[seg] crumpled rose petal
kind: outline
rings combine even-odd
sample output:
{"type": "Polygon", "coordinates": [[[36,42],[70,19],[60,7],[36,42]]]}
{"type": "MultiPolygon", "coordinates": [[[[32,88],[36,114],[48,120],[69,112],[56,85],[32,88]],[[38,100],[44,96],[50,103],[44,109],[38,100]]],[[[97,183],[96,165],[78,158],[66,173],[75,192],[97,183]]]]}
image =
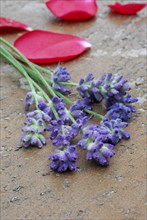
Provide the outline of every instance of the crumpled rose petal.
{"type": "Polygon", "coordinates": [[[25,24],[22,23],[15,20],[13,20],[9,18],[0,17],[0,33],[3,34],[10,31],[15,30],[20,30],[18,31],[23,30],[29,31],[33,29],[31,28],[25,24]]]}
{"type": "Polygon", "coordinates": [[[114,3],[116,4],[109,4],[108,7],[112,10],[118,13],[126,15],[133,15],[140,11],[141,10],[146,6],[147,6],[147,4],[145,3],[134,3],[122,4],[118,2],[114,3]]]}
{"type": "Polygon", "coordinates": [[[52,63],[70,60],[73,59],[81,54],[87,49],[91,47],[91,46],[88,42],[83,39],[79,37],[67,34],[63,34],[52,32],[45,31],[41,30],[34,30],[26,33],[21,36],[14,42],[14,46],[21,52],[31,61],[35,63],[42,64],[52,63]]]}
{"type": "Polygon", "coordinates": [[[97,12],[98,8],[97,3],[96,5],[96,0],[50,0],[46,2],[46,5],[53,14],[58,17],[62,19],[69,20],[86,20],[91,18],[95,16],[97,12]]]}

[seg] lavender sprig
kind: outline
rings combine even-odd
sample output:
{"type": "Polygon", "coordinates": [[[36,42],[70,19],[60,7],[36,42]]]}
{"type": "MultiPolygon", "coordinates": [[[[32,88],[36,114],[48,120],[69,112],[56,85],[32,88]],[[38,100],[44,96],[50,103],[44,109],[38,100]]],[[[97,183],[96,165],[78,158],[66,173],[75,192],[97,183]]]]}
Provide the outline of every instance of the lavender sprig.
{"type": "Polygon", "coordinates": [[[76,170],[77,168],[75,164],[78,158],[78,153],[76,149],[76,146],[72,145],[71,146],[67,146],[63,148],[62,147],[62,146],[55,149],[54,153],[53,153],[49,156],[49,160],[53,161],[52,162],[50,166],[51,169],[55,171],[57,170],[59,172],[65,172],[67,170],[76,170]]]}
{"type": "Polygon", "coordinates": [[[108,158],[113,156],[115,154],[114,151],[114,146],[111,144],[105,141],[106,137],[105,135],[100,133],[100,129],[97,125],[93,124],[94,125],[87,126],[84,130],[83,136],[79,142],[78,143],[78,147],[79,145],[82,149],[86,150],[86,158],[87,160],[91,160],[93,159],[101,165],[103,165],[105,166],[109,164],[108,159],[108,158]]]}
{"type": "Polygon", "coordinates": [[[115,77],[110,73],[111,74],[106,74],[101,77],[100,79],[96,80],[94,80],[94,76],[92,74],[88,74],[85,78],[80,80],[78,86],[77,85],[77,90],[78,90],[80,95],[84,98],[92,98],[90,99],[94,102],[100,102],[104,99],[107,101],[111,98],[119,101],[126,93],[131,88],[126,84],[128,80],[124,80],[122,75],[115,77]]]}
{"type": "Polygon", "coordinates": [[[71,78],[69,73],[65,67],[59,66],[52,74],[52,86],[55,90],[60,92],[61,93],[65,94],[69,94],[70,92],[69,88],[61,83],[64,82],[68,82],[71,78]]]}
{"type": "Polygon", "coordinates": [[[42,148],[43,145],[46,144],[46,140],[44,136],[43,135],[44,131],[46,130],[47,124],[50,120],[50,117],[46,114],[39,110],[34,110],[36,111],[31,112],[26,115],[26,119],[24,123],[24,127],[22,129],[23,133],[24,132],[22,137],[21,138],[22,143],[23,141],[23,146],[26,148],[30,146],[31,145],[35,145],[39,147],[37,148],[42,148]]]}

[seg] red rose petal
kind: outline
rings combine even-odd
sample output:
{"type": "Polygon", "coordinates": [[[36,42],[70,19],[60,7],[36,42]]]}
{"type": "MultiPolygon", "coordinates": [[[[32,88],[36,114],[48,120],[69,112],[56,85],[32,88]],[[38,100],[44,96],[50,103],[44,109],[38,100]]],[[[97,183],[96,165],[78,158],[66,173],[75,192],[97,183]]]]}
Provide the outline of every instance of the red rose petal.
{"type": "Polygon", "coordinates": [[[118,2],[114,3],[116,4],[111,4],[107,6],[112,9],[114,11],[118,13],[127,15],[131,15],[135,14],[141,10],[146,6],[147,6],[147,4],[145,3],[134,3],[122,4],[118,2]]]}
{"type": "Polygon", "coordinates": [[[2,34],[8,32],[12,30],[24,30],[28,31],[32,30],[30,27],[22,23],[8,18],[0,17],[0,33],[2,34]]]}
{"type": "Polygon", "coordinates": [[[69,20],[86,20],[91,18],[95,16],[97,12],[98,8],[97,3],[96,5],[96,0],[50,0],[46,2],[46,5],[53,14],[58,17],[62,19],[69,20]]]}
{"type": "Polygon", "coordinates": [[[62,34],[51,32],[40,30],[34,30],[26,33],[21,36],[14,42],[14,46],[21,52],[31,61],[35,63],[42,64],[53,63],[57,62],[70,60],[73,59],[81,54],[87,49],[91,47],[91,46],[88,42],[83,39],[79,37],[67,34],[62,34]]]}

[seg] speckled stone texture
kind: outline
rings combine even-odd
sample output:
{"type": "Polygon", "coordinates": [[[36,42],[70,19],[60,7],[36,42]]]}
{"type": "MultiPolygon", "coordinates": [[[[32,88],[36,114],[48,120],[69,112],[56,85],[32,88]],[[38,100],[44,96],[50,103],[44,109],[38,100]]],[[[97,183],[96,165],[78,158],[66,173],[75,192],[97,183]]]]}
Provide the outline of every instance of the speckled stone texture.
{"type": "MultiPolygon", "coordinates": [[[[23,107],[25,102],[26,88],[25,84],[18,73],[9,65],[1,60],[1,151],[1,220],[20,220],[24,219],[31,220],[70,220],[146,220],[146,209],[147,202],[145,198],[146,180],[145,182],[146,169],[146,165],[145,161],[146,157],[146,100],[145,92],[146,88],[146,51],[145,47],[146,39],[146,9],[142,10],[138,15],[132,16],[126,16],[110,13],[106,5],[115,1],[104,0],[98,1],[99,8],[97,16],[93,19],[85,22],[70,22],[62,21],[54,17],[45,6],[45,1],[34,0],[1,0],[1,16],[12,18],[25,23],[33,28],[72,34],[85,38],[88,42],[92,44],[92,49],[88,51],[81,56],[74,60],[64,64],[71,73],[73,81],[77,81],[86,74],[91,72],[97,77],[104,73],[112,72],[113,74],[121,73],[128,79],[132,88],[131,93],[140,100],[136,104],[137,110],[127,129],[131,135],[130,141],[122,141],[115,147],[116,151],[116,155],[110,160],[110,166],[106,168],[102,168],[91,162],[85,161],[85,152],[79,149],[80,160],[78,162],[78,172],[67,172],[63,174],[54,173],[50,171],[49,166],[48,155],[52,152],[53,148],[48,138],[48,143],[44,148],[40,150],[34,147],[27,150],[17,148],[20,144],[21,128],[23,124],[24,116],[24,111],[23,107]]],[[[3,36],[8,40],[12,42],[23,33],[14,33],[3,36]]],[[[50,66],[55,69],[56,64],[50,66]]]]}

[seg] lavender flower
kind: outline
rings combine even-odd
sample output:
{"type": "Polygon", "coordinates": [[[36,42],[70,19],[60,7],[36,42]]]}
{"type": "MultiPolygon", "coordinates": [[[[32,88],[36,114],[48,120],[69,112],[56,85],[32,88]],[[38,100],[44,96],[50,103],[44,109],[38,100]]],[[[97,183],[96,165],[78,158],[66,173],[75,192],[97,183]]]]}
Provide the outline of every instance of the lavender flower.
{"type": "Polygon", "coordinates": [[[50,120],[50,117],[43,112],[39,110],[34,110],[36,111],[31,112],[26,115],[26,119],[24,123],[24,128],[23,126],[22,130],[24,133],[22,137],[21,138],[22,143],[23,141],[23,146],[26,148],[30,146],[31,145],[35,145],[39,147],[37,148],[42,148],[43,145],[46,144],[46,140],[42,133],[46,130],[47,124],[50,120]]]}
{"type": "Polygon", "coordinates": [[[56,96],[52,98],[52,101],[54,105],[60,119],[62,120],[63,124],[69,124],[71,122],[70,115],[70,114],[66,108],[65,103],[64,104],[63,99],[56,96]]]}
{"type": "Polygon", "coordinates": [[[93,94],[92,90],[92,86],[94,78],[93,74],[89,73],[91,74],[89,74],[83,79],[84,78],[80,79],[79,83],[77,87],[77,91],[78,90],[81,97],[84,98],[90,98],[91,100],[92,101],[94,97],[93,94]]]}
{"type": "Polygon", "coordinates": [[[51,132],[50,137],[51,141],[52,139],[53,141],[62,130],[62,122],[59,118],[58,120],[51,120],[51,124],[47,127],[47,131],[51,132]]]}
{"type": "Polygon", "coordinates": [[[70,92],[69,88],[68,87],[63,85],[62,82],[68,82],[70,79],[70,75],[65,67],[60,66],[53,72],[52,79],[53,83],[52,85],[55,90],[60,92],[64,94],[69,94],[70,92]]]}
{"type": "Polygon", "coordinates": [[[123,96],[120,102],[115,101],[117,100],[112,100],[111,102],[107,103],[107,106],[109,111],[107,113],[107,117],[109,117],[109,119],[114,119],[119,118],[123,120],[123,121],[127,121],[128,119],[132,118],[132,113],[136,112],[136,108],[130,104],[133,104],[131,103],[137,102],[137,98],[132,97],[130,94],[127,94],[124,98],[123,96]]]}
{"type": "Polygon", "coordinates": [[[52,162],[50,166],[51,169],[55,171],[56,169],[59,172],[64,172],[69,169],[69,170],[73,171],[71,170],[75,170],[77,169],[76,166],[75,162],[77,161],[78,157],[78,153],[75,146],[68,146],[63,148],[61,145],[60,147],[55,149],[54,153],[53,153],[49,156],[49,160],[53,161],[52,162]]]}
{"type": "Polygon", "coordinates": [[[86,116],[86,112],[83,111],[86,109],[91,110],[91,104],[90,106],[91,102],[91,99],[87,98],[83,99],[77,99],[74,103],[72,106],[71,104],[70,111],[72,115],[75,119],[81,118],[86,116]]]}
{"type": "Polygon", "coordinates": [[[100,145],[100,143],[96,145],[88,146],[88,147],[86,155],[86,159],[88,160],[92,160],[93,158],[97,163],[98,161],[98,164],[105,166],[109,165],[108,157],[109,158],[113,156],[114,156],[115,152],[114,151],[114,146],[110,144],[106,143],[101,143],[100,145]]]}
{"type": "Polygon", "coordinates": [[[86,150],[86,158],[87,160],[91,160],[93,159],[99,163],[101,165],[107,165],[109,164],[108,159],[114,155],[114,147],[112,144],[108,143],[104,143],[103,141],[104,139],[103,134],[100,133],[100,130],[97,125],[94,124],[94,125],[87,126],[84,131],[84,133],[82,138],[78,143],[78,147],[79,145],[82,149],[86,150]]]}
{"type": "Polygon", "coordinates": [[[114,77],[110,72],[109,74],[103,75],[100,80],[97,81],[95,85],[100,84],[98,87],[100,88],[101,92],[101,94],[105,97],[103,98],[107,99],[111,97],[116,98],[114,99],[120,100],[120,97],[123,97],[130,88],[126,83],[127,83],[127,80],[124,80],[122,75],[121,75],[114,77]],[[100,83],[101,80],[101,85],[100,83]]]}
{"type": "Polygon", "coordinates": [[[127,80],[125,80],[124,81],[123,76],[112,77],[114,76],[111,73],[104,75],[99,79],[94,81],[94,78],[92,74],[88,74],[85,78],[86,79],[81,79],[78,84],[77,89],[82,97],[85,98],[87,97],[96,102],[101,102],[103,99],[108,100],[109,98],[113,98],[119,101],[126,93],[131,88],[126,84],[127,82],[127,80]]]}
{"type": "Polygon", "coordinates": [[[45,102],[45,100],[41,97],[39,97],[38,102],[38,108],[43,112],[46,114],[52,119],[54,118],[54,114],[51,107],[52,103],[48,104],[50,103],[45,102]]]}
{"type": "Polygon", "coordinates": [[[38,106],[37,107],[42,111],[48,115],[49,117],[53,119],[54,117],[54,115],[52,111],[51,106],[52,103],[48,103],[44,100],[42,96],[35,93],[34,95],[33,92],[28,92],[26,96],[26,99],[25,110],[29,110],[29,107],[34,104],[35,100],[35,97],[37,102],[38,102],[38,106]]]}
{"type": "Polygon", "coordinates": [[[89,118],[85,117],[81,119],[78,119],[73,123],[69,125],[63,123],[63,121],[59,119],[57,120],[52,120],[50,125],[47,127],[47,131],[51,131],[50,138],[52,141],[53,145],[58,146],[62,145],[65,146],[69,145],[71,140],[77,136],[82,128],[84,127],[87,122],[88,122],[89,118]]]}
{"type": "Polygon", "coordinates": [[[131,138],[130,137],[129,133],[125,130],[123,129],[128,126],[128,123],[126,122],[121,121],[123,120],[116,118],[118,119],[112,120],[114,119],[110,120],[106,117],[105,116],[100,124],[100,131],[99,129],[100,134],[105,136],[105,142],[111,143],[115,145],[116,144],[123,138],[127,139],[131,138]]]}

